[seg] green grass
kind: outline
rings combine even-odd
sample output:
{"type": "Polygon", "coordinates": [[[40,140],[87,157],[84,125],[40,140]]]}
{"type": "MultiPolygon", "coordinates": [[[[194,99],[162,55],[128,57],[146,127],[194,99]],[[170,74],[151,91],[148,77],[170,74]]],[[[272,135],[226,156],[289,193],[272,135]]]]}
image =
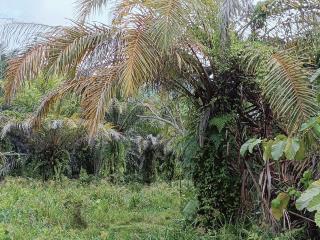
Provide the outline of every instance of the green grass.
{"type": "Polygon", "coordinates": [[[50,181],[45,183],[34,179],[8,178],[0,184],[0,240],[41,240],[49,240],[53,239],[62,240],[92,240],[145,240],[258,240],[299,240],[298,234],[288,232],[277,237],[253,223],[248,225],[242,222],[234,225],[227,223],[219,229],[213,229],[210,235],[200,236],[199,230],[195,230],[190,226],[186,226],[182,215],[181,210],[194,195],[191,186],[185,182],[179,188],[179,183],[168,184],[160,182],[150,186],[143,186],[138,184],[122,185],[110,185],[107,181],[101,180],[88,184],[83,183],[79,180],[50,181]]]}
{"type": "Polygon", "coordinates": [[[0,191],[0,239],[104,239],[193,239],[199,239],[195,232],[184,230],[182,226],[181,204],[185,204],[187,197],[182,194],[181,198],[178,184],[169,185],[165,183],[160,183],[147,187],[143,187],[139,185],[117,186],[111,185],[102,180],[96,183],[83,184],[79,181],[64,180],[62,183],[53,181],[45,183],[40,181],[17,178],[8,178],[1,184],[0,191]]]}

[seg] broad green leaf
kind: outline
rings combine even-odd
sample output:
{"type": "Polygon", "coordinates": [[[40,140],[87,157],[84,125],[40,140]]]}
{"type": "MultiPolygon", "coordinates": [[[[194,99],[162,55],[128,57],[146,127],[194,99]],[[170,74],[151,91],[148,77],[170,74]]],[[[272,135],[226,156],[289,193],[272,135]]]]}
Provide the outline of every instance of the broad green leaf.
{"type": "Polygon", "coordinates": [[[279,208],[281,206],[281,202],[277,197],[275,200],[274,198],[271,202],[272,209],[273,208],[279,208]]]}
{"type": "Polygon", "coordinates": [[[263,141],[260,139],[253,138],[251,139],[250,139],[241,146],[240,151],[241,156],[244,156],[247,151],[251,152],[249,153],[253,153],[253,151],[254,147],[261,143],[263,141]]]}
{"type": "Polygon", "coordinates": [[[320,180],[317,181],[313,182],[309,188],[301,194],[301,196],[297,199],[296,203],[296,207],[299,211],[300,210],[306,209],[311,212],[316,211],[315,217],[315,221],[318,227],[320,227],[320,180]]]}
{"type": "Polygon", "coordinates": [[[288,138],[287,141],[287,143],[284,151],[285,153],[286,158],[289,160],[294,160],[295,157],[300,147],[300,143],[299,139],[295,138],[288,138]]]}
{"type": "Polygon", "coordinates": [[[308,211],[314,211],[318,210],[316,211],[320,210],[320,194],[317,195],[311,199],[307,207],[308,211]]]}
{"type": "Polygon", "coordinates": [[[282,157],[286,146],[287,142],[283,140],[279,140],[277,141],[272,145],[271,152],[272,158],[277,161],[278,160],[282,157]]]}
{"type": "MultiPolygon", "coordinates": [[[[299,199],[297,199],[296,204],[296,208],[299,210],[308,209],[308,207],[313,198],[314,198],[320,194],[320,182],[319,180],[311,184],[311,186],[305,191],[304,191],[299,199]]],[[[316,203],[313,203],[313,207],[315,204],[316,203]]]]}
{"type": "Polygon", "coordinates": [[[259,145],[262,141],[261,139],[256,139],[250,143],[248,147],[249,152],[252,153],[253,153],[253,150],[255,146],[259,145]]]}
{"type": "Polygon", "coordinates": [[[300,130],[298,131],[302,131],[300,132],[312,129],[317,122],[318,118],[317,117],[313,117],[311,118],[307,121],[308,122],[302,124],[300,130]]]}
{"type": "Polygon", "coordinates": [[[275,137],[275,141],[285,141],[287,138],[288,137],[282,134],[280,134],[275,137]]]}
{"type": "Polygon", "coordinates": [[[241,146],[240,151],[241,156],[244,156],[246,152],[248,149],[248,147],[249,143],[247,142],[245,143],[241,146]]]}

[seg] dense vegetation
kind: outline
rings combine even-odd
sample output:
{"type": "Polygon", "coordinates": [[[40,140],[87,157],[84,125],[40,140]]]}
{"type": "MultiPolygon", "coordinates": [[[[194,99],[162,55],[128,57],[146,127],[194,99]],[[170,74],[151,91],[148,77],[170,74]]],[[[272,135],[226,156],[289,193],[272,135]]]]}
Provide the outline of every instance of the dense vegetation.
{"type": "Polygon", "coordinates": [[[0,54],[1,104],[1,193],[2,197],[0,221],[4,239],[174,239],[320,239],[320,196],[318,143],[320,136],[319,88],[320,72],[320,49],[319,32],[320,12],[318,0],[267,0],[258,2],[243,0],[116,0],[79,0],[77,8],[78,16],[70,26],[51,26],[14,22],[0,26],[0,40],[4,43],[0,54]],[[90,24],[89,17],[97,11],[107,10],[112,6],[112,20],[110,24],[90,24]],[[34,227],[27,234],[21,229],[30,224],[34,227]],[[6,46],[15,46],[15,50],[10,52],[6,46]],[[18,208],[19,202],[26,203],[22,209],[18,208]]]}

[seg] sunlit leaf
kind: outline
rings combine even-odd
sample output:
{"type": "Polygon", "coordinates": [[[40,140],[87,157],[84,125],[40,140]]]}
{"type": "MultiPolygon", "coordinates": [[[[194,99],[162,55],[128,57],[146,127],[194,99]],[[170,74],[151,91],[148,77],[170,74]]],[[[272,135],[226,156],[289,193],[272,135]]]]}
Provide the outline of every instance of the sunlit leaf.
{"type": "Polygon", "coordinates": [[[273,159],[277,161],[278,160],[283,156],[284,152],[287,142],[284,140],[279,140],[274,142],[271,148],[271,154],[273,159]]]}

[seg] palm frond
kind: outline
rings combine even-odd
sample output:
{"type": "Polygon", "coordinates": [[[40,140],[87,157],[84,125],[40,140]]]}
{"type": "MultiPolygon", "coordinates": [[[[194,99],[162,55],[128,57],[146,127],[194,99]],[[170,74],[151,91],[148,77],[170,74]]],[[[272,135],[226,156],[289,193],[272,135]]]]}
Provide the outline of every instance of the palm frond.
{"type": "Polygon", "coordinates": [[[81,84],[80,81],[76,80],[66,80],[55,90],[51,92],[43,98],[40,105],[37,110],[28,121],[23,124],[25,124],[31,128],[39,128],[39,125],[40,127],[42,121],[47,115],[56,102],[63,98],[66,94],[71,92],[75,90],[76,87],[80,84],[81,84]]]}
{"type": "Polygon", "coordinates": [[[94,137],[97,133],[100,125],[103,122],[106,110],[107,104],[114,96],[115,92],[115,86],[118,81],[118,76],[119,66],[114,66],[92,77],[87,79],[85,84],[79,85],[77,90],[81,95],[81,107],[83,111],[82,116],[85,122],[86,127],[89,131],[89,136],[90,138],[94,137]]]}
{"type": "Polygon", "coordinates": [[[252,1],[248,0],[223,0],[220,6],[219,16],[220,20],[220,32],[222,44],[229,41],[229,30],[230,24],[231,24],[233,20],[234,22],[236,17],[244,13],[249,12],[252,8],[252,1]]]}
{"type": "Polygon", "coordinates": [[[8,23],[1,25],[0,26],[0,43],[4,44],[7,46],[14,45],[25,46],[32,42],[36,41],[47,33],[55,31],[59,29],[61,27],[56,26],[52,26],[43,24],[32,23],[16,22],[11,22],[13,23],[8,23]]]}
{"type": "Polygon", "coordinates": [[[270,103],[272,109],[275,114],[286,121],[288,125],[288,132],[290,133],[298,130],[299,126],[305,121],[318,112],[319,108],[316,99],[316,95],[308,79],[309,74],[302,66],[298,59],[293,58],[284,52],[273,53],[267,65],[267,74],[262,83],[263,90],[270,103]]]}
{"type": "Polygon", "coordinates": [[[117,49],[120,34],[112,34],[112,30],[104,25],[99,26],[95,25],[81,25],[76,23],[73,27],[62,27],[57,31],[52,32],[48,34],[40,41],[36,42],[24,51],[11,59],[8,64],[6,75],[6,83],[5,87],[6,97],[6,101],[9,103],[16,93],[26,80],[31,80],[41,73],[43,73],[47,76],[57,75],[66,77],[70,79],[76,77],[77,73],[83,74],[84,69],[88,69],[89,65],[95,67],[98,62],[107,65],[114,60],[114,55],[117,49]],[[104,59],[95,59],[96,55],[96,48],[98,48],[100,53],[104,52],[104,59]]]}
{"type": "Polygon", "coordinates": [[[120,73],[121,85],[126,96],[135,92],[141,83],[153,80],[157,66],[158,61],[159,57],[157,53],[152,45],[151,39],[146,27],[148,19],[142,18],[137,16],[134,18],[136,26],[127,29],[125,34],[123,38],[124,43],[123,52],[124,59],[121,64],[120,73]]]}
{"type": "Polygon", "coordinates": [[[320,68],[318,68],[311,77],[310,80],[311,82],[315,82],[318,78],[319,80],[320,74],[320,68]]]}
{"type": "Polygon", "coordinates": [[[124,27],[131,23],[129,22],[131,21],[126,21],[127,19],[133,12],[138,13],[141,15],[145,15],[150,14],[150,2],[152,1],[138,0],[129,0],[125,1],[121,1],[116,7],[113,13],[113,19],[112,23],[116,26],[120,26],[124,27]]]}
{"type": "MultiPolygon", "coordinates": [[[[117,33],[112,34],[113,32],[111,29],[104,25],[99,26],[95,25],[81,25],[77,23],[75,26],[65,28],[62,33],[58,36],[48,40],[48,45],[50,50],[49,57],[49,61],[50,69],[48,70],[50,74],[64,75],[66,73],[75,73],[76,69],[85,64],[85,59],[91,56],[90,62],[97,62],[92,57],[91,53],[98,47],[100,52],[104,48],[110,51],[114,50],[110,45],[115,46],[115,42],[119,39],[117,33]]],[[[106,62],[108,54],[105,55],[104,63],[106,62]]]]}
{"type": "Polygon", "coordinates": [[[15,169],[16,169],[25,164],[26,158],[22,154],[11,152],[7,152],[3,153],[0,153],[0,178],[2,181],[4,177],[8,175],[15,169]]]}
{"type": "Polygon", "coordinates": [[[184,13],[189,10],[182,0],[161,0],[163,1],[158,1],[154,3],[154,8],[157,14],[153,21],[151,28],[154,36],[153,37],[157,45],[164,49],[167,49],[177,37],[177,36],[181,35],[186,25],[186,20],[185,18],[187,14],[184,13]]]}
{"type": "Polygon", "coordinates": [[[31,46],[31,47],[17,56],[13,58],[8,61],[8,66],[6,70],[5,81],[5,87],[4,85],[5,93],[5,99],[8,104],[11,100],[15,95],[16,93],[21,87],[25,81],[34,79],[41,71],[46,64],[45,58],[47,48],[41,44],[31,46]]]}
{"type": "Polygon", "coordinates": [[[83,21],[93,13],[95,13],[100,10],[104,7],[109,3],[109,0],[78,0],[77,3],[78,20],[83,21]]]}
{"type": "Polygon", "coordinates": [[[1,139],[4,139],[8,134],[14,130],[18,130],[21,131],[26,134],[29,134],[31,129],[29,125],[25,123],[21,123],[9,121],[3,127],[1,131],[1,139]]]}

